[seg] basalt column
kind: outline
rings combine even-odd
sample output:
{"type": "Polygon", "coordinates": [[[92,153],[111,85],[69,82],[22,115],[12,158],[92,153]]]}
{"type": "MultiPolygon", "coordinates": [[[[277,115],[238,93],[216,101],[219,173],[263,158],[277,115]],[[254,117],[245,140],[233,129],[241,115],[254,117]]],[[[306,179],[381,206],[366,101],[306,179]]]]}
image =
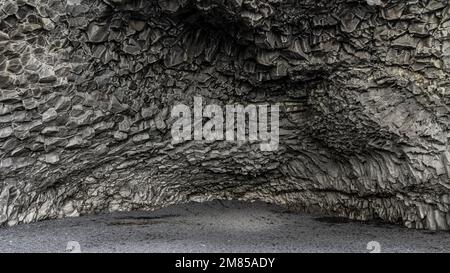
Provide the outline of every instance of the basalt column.
{"type": "Polygon", "coordinates": [[[446,0],[59,0],[0,0],[0,225],[12,225],[45,219],[108,211],[151,209],[178,203],[219,199],[262,200],[297,209],[315,211],[362,220],[379,219],[413,228],[450,229],[450,151],[449,144],[450,82],[450,4],[446,0]],[[262,151],[258,142],[206,141],[188,141],[172,144],[173,107],[180,104],[192,105],[195,96],[201,97],[204,104],[230,105],[277,104],[280,108],[280,133],[278,150],[262,151]]]}

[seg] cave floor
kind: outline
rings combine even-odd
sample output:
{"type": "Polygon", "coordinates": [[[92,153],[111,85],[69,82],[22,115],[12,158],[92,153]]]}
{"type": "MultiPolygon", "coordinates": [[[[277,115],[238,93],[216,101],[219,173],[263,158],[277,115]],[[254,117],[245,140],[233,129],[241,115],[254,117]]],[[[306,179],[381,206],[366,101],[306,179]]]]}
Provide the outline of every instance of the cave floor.
{"type": "Polygon", "coordinates": [[[369,252],[366,245],[371,241],[379,242],[382,252],[450,252],[450,232],[439,232],[412,230],[401,227],[373,222],[369,223],[356,222],[340,218],[289,212],[279,207],[260,202],[248,203],[236,201],[214,201],[200,204],[193,203],[165,208],[152,212],[133,212],[104,214],[45,221],[36,223],[5,228],[0,228],[0,252],[66,252],[68,241],[75,241],[79,243],[82,252],[369,252]]]}

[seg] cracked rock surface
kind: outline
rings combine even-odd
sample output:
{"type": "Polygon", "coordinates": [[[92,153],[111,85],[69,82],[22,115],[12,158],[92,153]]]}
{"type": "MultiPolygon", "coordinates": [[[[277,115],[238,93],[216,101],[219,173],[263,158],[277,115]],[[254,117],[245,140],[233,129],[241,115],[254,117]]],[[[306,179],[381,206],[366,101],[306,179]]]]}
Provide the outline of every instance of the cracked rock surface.
{"type": "Polygon", "coordinates": [[[327,213],[359,220],[379,219],[413,228],[450,230],[450,150],[449,145],[450,81],[450,4],[445,0],[157,0],[0,0],[0,224],[9,225],[97,212],[151,209],[178,203],[219,199],[261,200],[293,208],[327,213]],[[280,104],[280,143],[278,151],[261,152],[258,143],[211,142],[189,141],[172,146],[170,128],[174,121],[170,116],[172,106],[182,103],[192,105],[194,96],[202,96],[205,104],[280,104]]]}

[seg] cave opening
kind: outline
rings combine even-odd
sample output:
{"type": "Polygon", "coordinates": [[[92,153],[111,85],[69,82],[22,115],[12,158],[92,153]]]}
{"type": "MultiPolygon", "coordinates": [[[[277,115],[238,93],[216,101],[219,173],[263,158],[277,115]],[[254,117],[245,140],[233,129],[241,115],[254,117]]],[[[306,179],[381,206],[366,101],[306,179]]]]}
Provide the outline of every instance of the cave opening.
{"type": "Polygon", "coordinates": [[[409,227],[447,230],[450,224],[448,184],[450,155],[448,149],[448,42],[443,38],[447,32],[449,15],[447,5],[394,1],[203,1],[177,0],[155,1],[131,0],[108,0],[50,1],[44,6],[5,0],[0,13],[0,150],[0,224],[8,225],[103,212],[146,210],[194,201],[229,200],[263,201],[295,209],[313,211],[356,220],[380,219],[409,227]],[[181,104],[192,106],[194,97],[202,97],[205,104],[229,105],[276,104],[280,106],[279,144],[276,150],[262,152],[256,143],[232,143],[224,141],[172,143],[171,129],[175,120],[170,115],[172,107],[181,104]],[[412,20],[419,15],[424,21],[412,20]]]}

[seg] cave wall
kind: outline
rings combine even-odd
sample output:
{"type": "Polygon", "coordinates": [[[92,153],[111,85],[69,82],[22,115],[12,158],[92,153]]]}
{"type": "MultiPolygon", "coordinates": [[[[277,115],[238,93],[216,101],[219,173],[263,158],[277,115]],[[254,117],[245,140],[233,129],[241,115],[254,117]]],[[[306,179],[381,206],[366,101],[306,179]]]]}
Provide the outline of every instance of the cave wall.
{"type": "Polygon", "coordinates": [[[108,211],[151,209],[178,203],[218,199],[262,200],[296,209],[322,212],[360,220],[379,219],[413,228],[450,229],[450,158],[449,139],[450,6],[446,0],[358,0],[159,0],[0,0],[0,224],[12,225],[45,219],[108,211]],[[201,96],[206,104],[278,104],[280,108],[280,142],[277,151],[260,151],[258,142],[190,141],[172,145],[170,129],[174,121],[170,114],[174,104],[193,105],[193,96],[201,96]]]}

